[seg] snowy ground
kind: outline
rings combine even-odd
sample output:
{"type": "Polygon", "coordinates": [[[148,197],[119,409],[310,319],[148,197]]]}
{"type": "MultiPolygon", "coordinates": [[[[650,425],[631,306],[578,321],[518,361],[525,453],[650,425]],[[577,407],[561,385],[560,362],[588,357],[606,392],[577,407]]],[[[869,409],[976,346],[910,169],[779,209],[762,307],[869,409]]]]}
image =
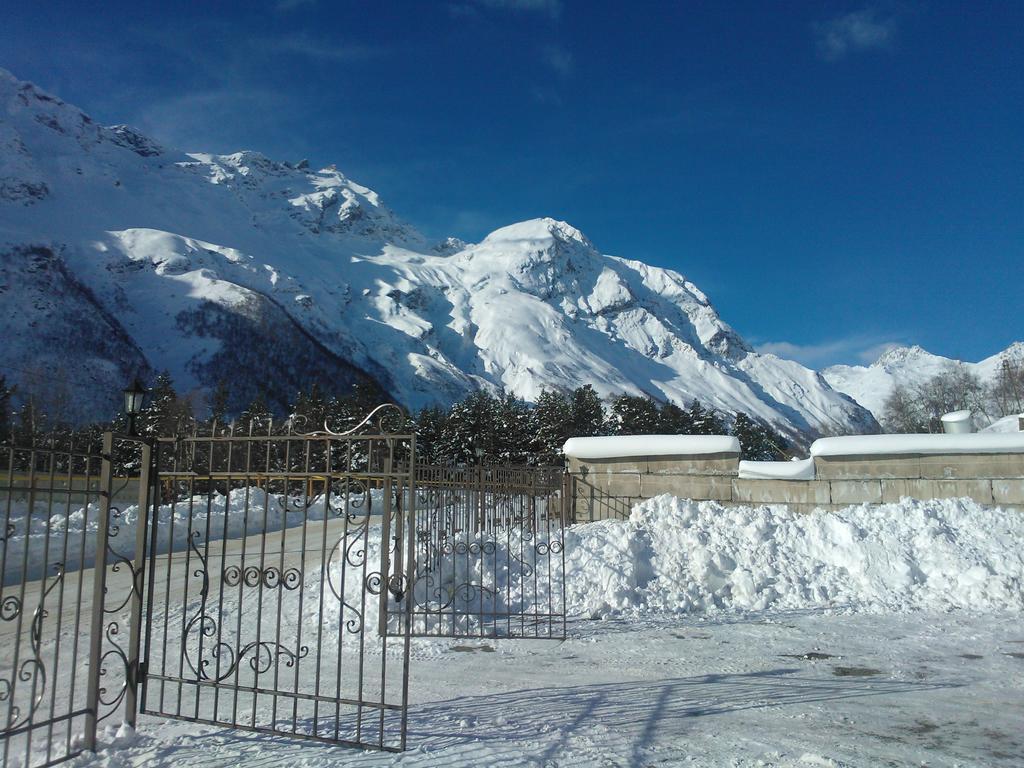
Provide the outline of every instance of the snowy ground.
{"type": "Polygon", "coordinates": [[[402,754],[362,752],[143,717],[137,735],[72,764],[82,766],[324,766],[338,764],[358,766],[644,766],[684,764],[718,766],[1022,765],[1024,754],[1024,627],[1018,614],[975,616],[963,614],[847,615],[816,612],[772,612],[704,618],[691,617],[574,621],[567,642],[414,640],[409,736],[410,750],[402,754]]]}
{"type": "MultiPolygon", "coordinates": [[[[658,765],[1024,765],[1024,517],[964,500],[852,507],[833,513],[795,514],[784,508],[732,508],[663,497],[638,505],[629,521],[607,521],[574,527],[566,533],[566,603],[571,619],[567,641],[413,639],[408,751],[400,754],[362,752],[143,716],[137,734],[119,735],[113,726],[101,734],[101,752],[73,760],[77,766],[384,765],[636,766],[658,765]]],[[[283,551],[282,570],[307,556],[283,542],[296,540],[287,515],[272,515],[271,549],[283,551]]],[[[189,595],[170,609],[171,626],[196,613],[195,585],[186,593],[191,568],[180,569],[165,589],[189,595]]],[[[252,616],[253,600],[241,587],[226,594],[217,618],[252,616]]],[[[244,538],[208,556],[213,574],[226,562],[246,562],[244,538]]],[[[316,615],[284,604],[284,616],[307,628],[315,626],[316,615]]],[[[327,596],[320,570],[302,568],[306,588],[327,596]]],[[[366,552],[370,570],[379,552],[370,525],[366,552]]],[[[224,503],[218,526],[233,532],[231,504],[224,503]]],[[[314,667],[305,662],[294,675],[305,686],[314,667]]],[[[328,622],[338,623],[338,606],[323,605],[328,622]]],[[[169,558],[157,558],[157,585],[169,558]]],[[[400,660],[400,646],[390,645],[387,658],[400,660]]],[[[333,536],[342,521],[332,520],[323,531],[333,536]]],[[[370,650],[368,664],[380,664],[379,650],[370,650]]],[[[315,541],[324,523],[309,524],[315,541]]],[[[377,626],[367,605],[366,626],[377,626]]],[[[3,621],[0,635],[14,628],[3,621]]],[[[70,671],[62,666],[61,687],[70,671]]]]}

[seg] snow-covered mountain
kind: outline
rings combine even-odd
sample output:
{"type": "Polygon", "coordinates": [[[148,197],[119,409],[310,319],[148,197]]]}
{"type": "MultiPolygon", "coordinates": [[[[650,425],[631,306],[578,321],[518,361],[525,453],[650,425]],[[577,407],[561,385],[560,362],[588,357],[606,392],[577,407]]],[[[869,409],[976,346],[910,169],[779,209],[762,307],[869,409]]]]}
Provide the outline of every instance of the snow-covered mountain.
{"type": "MultiPolygon", "coordinates": [[[[838,365],[823,369],[822,375],[834,389],[847,394],[870,411],[877,418],[881,418],[885,401],[897,385],[912,387],[921,384],[940,373],[950,365],[958,361],[930,353],[918,345],[906,347],[893,347],[884,352],[875,362],[868,366],[856,366],[838,365]]],[[[964,366],[986,383],[992,382],[1004,359],[1024,360],[1024,342],[1018,341],[1002,351],[977,363],[963,362],[964,366]]]]}
{"type": "Polygon", "coordinates": [[[602,394],[642,393],[683,403],[695,398],[727,411],[743,410],[791,432],[864,431],[877,426],[868,411],[832,389],[820,375],[791,361],[757,353],[721,319],[704,294],[679,273],[600,253],[579,230],[548,217],[499,228],[476,245],[450,238],[435,246],[389,210],[373,191],[348,179],[334,167],[314,171],[305,163],[275,162],[256,152],[214,155],[168,149],[127,126],[102,127],[78,109],[0,70],[0,334],[5,341],[0,371],[34,386],[46,380],[74,388],[83,407],[110,406],[129,376],[167,367],[181,389],[210,388],[219,380],[230,381],[236,408],[262,390],[278,405],[315,380],[331,391],[371,378],[406,406],[451,402],[477,387],[503,388],[531,400],[544,388],[593,383],[602,394]]]}

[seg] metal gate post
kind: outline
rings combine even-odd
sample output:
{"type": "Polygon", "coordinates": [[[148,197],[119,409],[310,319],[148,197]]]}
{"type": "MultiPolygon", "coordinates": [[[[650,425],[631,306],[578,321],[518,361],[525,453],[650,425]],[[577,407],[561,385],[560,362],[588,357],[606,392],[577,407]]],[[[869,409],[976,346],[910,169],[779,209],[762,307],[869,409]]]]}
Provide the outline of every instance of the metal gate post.
{"type": "Polygon", "coordinates": [[[485,505],[484,494],[484,469],[482,465],[478,463],[477,472],[477,502],[475,534],[479,535],[485,531],[485,516],[484,509],[485,505]]]}
{"type": "Polygon", "coordinates": [[[416,439],[414,431],[410,437],[407,485],[409,496],[408,504],[404,505],[406,519],[406,549],[404,596],[405,604],[400,614],[401,628],[404,638],[403,656],[404,660],[402,692],[400,746],[402,751],[406,750],[408,715],[408,695],[409,689],[411,636],[413,621],[414,585],[417,523],[416,516],[416,439]]]}
{"type": "Polygon", "coordinates": [[[97,521],[96,548],[93,575],[93,586],[85,721],[83,746],[85,751],[95,752],[99,702],[100,672],[102,653],[106,570],[113,469],[113,432],[104,432],[102,442],[102,459],[100,485],[100,504],[97,521]]]}
{"type": "Polygon", "coordinates": [[[136,526],[135,556],[132,568],[133,585],[132,590],[125,702],[125,711],[124,722],[135,728],[138,711],[138,688],[143,677],[140,665],[140,644],[142,629],[142,615],[146,561],[146,543],[152,496],[152,447],[147,443],[142,443],[139,484],[138,515],[136,526]]]}
{"type": "MultiPolygon", "coordinates": [[[[378,632],[381,637],[386,637],[389,614],[389,601],[392,595],[390,546],[393,539],[396,543],[396,558],[401,562],[401,551],[400,524],[398,520],[395,521],[396,533],[391,532],[392,504],[392,476],[394,443],[386,439],[385,443],[388,453],[384,465],[385,476],[382,483],[383,497],[381,544],[381,559],[380,566],[382,583],[379,598],[378,623],[378,632]]],[[[372,438],[368,441],[368,453],[372,456],[374,442],[372,438]]]]}
{"type": "Polygon", "coordinates": [[[575,517],[575,499],[574,478],[568,470],[563,473],[562,492],[562,524],[573,524],[576,522],[575,517]]]}

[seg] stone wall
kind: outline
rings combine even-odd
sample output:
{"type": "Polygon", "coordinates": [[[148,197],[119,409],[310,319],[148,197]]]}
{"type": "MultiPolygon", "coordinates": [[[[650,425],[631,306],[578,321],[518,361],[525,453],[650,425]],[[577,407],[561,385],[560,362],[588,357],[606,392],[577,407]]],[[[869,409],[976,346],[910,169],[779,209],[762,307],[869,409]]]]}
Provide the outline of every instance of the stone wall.
{"type": "Polygon", "coordinates": [[[727,505],[783,504],[805,512],[816,508],[835,509],[854,504],[877,504],[899,501],[903,496],[921,499],[968,497],[982,504],[1007,506],[1024,511],[1024,454],[919,455],[815,457],[815,480],[747,479],[738,478],[738,454],[719,454],[702,456],[667,456],[593,460],[568,459],[576,516],[579,521],[626,517],[636,502],[665,493],[697,500],[714,500],[727,505]]]}

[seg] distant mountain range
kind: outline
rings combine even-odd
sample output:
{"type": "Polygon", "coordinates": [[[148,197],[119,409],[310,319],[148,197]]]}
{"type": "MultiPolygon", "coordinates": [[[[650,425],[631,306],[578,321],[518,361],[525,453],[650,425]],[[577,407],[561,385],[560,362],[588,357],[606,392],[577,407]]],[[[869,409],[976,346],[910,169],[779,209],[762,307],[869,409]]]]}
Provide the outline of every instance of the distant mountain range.
{"type": "MultiPolygon", "coordinates": [[[[856,366],[838,365],[824,369],[821,374],[833,388],[850,396],[870,411],[877,419],[881,419],[885,402],[896,386],[913,387],[921,384],[940,373],[951,364],[959,361],[929,353],[919,346],[891,347],[869,366],[856,366]]],[[[984,384],[992,382],[1005,359],[1024,361],[1024,342],[1017,341],[1006,349],[977,363],[963,362],[965,368],[979,377],[984,384]]]]}
{"type": "Polygon", "coordinates": [[[449,403],[478,388],[505,389],[531,401],[545,388],[571,388],[591,382],[603,396],[632,392],[684,404],[695,398],[727,412],[744,411],[793,435],[878,429],[873,415],[887,382],[871,368],[835,367],[824,376],[786,359],[756,352],[718,314],[704,293],[677,272],[602,253],[577,228],[545,217],[502,227],[474,245],[452,238],[433,244],[384,205],[376,193],[333,168],[311,169],[306,162],[278,162],[252,151],[225,155],[180,152],[125,126],[101,127],[79,109],[0,69],[0,334],[5,340],[0,372],[26,387],[68,387],[79,418],[115,412],[119,390],[133,376],[168,368],[181,390],[206,390],[228,381],[235,410],[263,391],[280,410],[297,391],[316,381],[330,391],[371,380],[407,407],[449,403]]]}

